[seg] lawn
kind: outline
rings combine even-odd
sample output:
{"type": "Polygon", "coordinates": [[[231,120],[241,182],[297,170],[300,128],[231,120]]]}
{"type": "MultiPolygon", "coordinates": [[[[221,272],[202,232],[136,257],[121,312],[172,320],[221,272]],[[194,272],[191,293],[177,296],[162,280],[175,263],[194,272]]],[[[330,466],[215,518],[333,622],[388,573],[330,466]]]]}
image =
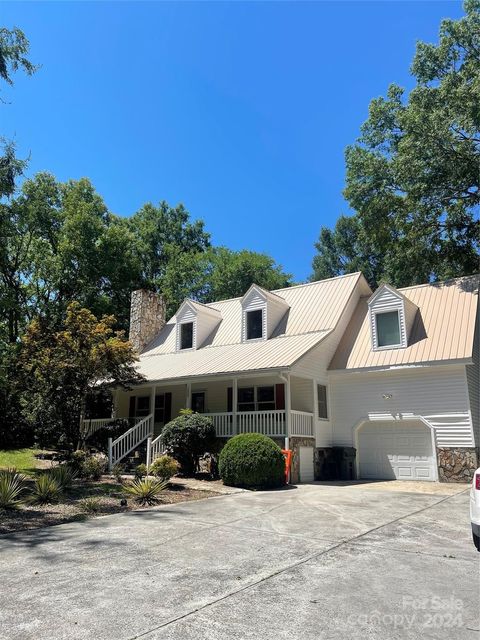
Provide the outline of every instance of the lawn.
{"type": "Polygon", "coordinates": [[[34,455],[40,451],[33,448],[22,448],[20,449],[0,450],[0,468],[14,468],[26,474],[33,474],[39,466],[39,461],[34,455]]]}

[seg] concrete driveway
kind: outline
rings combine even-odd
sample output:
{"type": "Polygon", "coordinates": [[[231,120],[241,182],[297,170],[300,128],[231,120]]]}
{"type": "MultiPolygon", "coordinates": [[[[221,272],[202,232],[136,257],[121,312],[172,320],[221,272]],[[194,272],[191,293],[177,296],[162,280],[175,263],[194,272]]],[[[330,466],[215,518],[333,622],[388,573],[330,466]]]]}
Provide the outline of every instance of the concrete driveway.
{"type": "Polygon", "coordinates": [[[7,640],[77,639],[100,640],[220,639],[303,640],[326,638],[447,638],[478,639],[479,619],[479,557],[470,539],[467,491],[456,494],[393,491],[372,486],[334,486],[312,484],[275,492],[241,493],[163,507],[146,512],[130,513],[0,537],[0,638],[7,640]]]}

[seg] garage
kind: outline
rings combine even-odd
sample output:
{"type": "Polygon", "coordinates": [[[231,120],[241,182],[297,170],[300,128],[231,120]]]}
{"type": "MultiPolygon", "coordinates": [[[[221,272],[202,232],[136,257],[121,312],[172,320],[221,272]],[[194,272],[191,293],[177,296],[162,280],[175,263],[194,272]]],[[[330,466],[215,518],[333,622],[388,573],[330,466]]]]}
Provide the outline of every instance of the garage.
{"type": "Polygon", "coordinates": [[[436,464],[432,446],[431,430],[421,422],[410,422],[400,423],[391,421],[383,423],[371,422],[365,424],[358,430],[358,444],[357,453],[359,465],[359,477],[363,479],[388,479],[426,481],[436,481],[436,464]]]}

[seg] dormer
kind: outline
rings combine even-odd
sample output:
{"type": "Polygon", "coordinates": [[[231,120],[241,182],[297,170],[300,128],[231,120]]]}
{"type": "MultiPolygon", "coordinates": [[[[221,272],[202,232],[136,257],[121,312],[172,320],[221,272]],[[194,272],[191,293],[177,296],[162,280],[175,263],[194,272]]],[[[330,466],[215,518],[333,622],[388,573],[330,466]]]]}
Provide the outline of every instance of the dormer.
{"type": "Polygon", "coordinates": [[[200,348],[208,337],[218,325],[222,318],[220,312],[217,310],[189,299],[186,299],[180,307],[176,315],[176,351],[185,351],[194,350],[200,348]]]}
{"type": "Polygon", "coordinates": [[[418,307],[399,291],[390,285],[382,284],[368,301],[370,326],[371,330],[372,346],[374,351],[407,347],[411,329],[414,322],[418,307]]]}
{"type": "Polygon", "coordinates": [[[242,342],[264,341],[270,337],[282,318],[289,309],[288,303],[282,298],[256,285],[253,283],[241,300],[242,314],[242,342]]]}

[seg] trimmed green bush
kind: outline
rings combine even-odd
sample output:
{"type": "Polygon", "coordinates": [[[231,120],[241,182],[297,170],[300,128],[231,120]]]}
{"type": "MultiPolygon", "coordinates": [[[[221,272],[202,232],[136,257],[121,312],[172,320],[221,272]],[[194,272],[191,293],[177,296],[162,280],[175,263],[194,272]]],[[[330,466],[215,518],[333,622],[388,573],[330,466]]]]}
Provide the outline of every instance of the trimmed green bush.
{"type": "Polygon", "coordinates": [[[196,413],[188,413],[177,417],[166,425],[161,433],[166,450],[177,460],[180,465],[182,473],[186,475],[192,475],[197,471],[199,457],[203,455],[214,447],[216,439],[216,434],[213,422],[209,417],[196,413]]]}
{"type": "Polygon", "coordinates": [[[279,487],[285,484],[285,461],[280,448],[272,439],[261,434],[249,433],[238,435],[228,440],[220,454],[219,461],[219,473],[225,485],[249,488],[272,488],[279,487]]]}
{"type": "Polygon", "coordinates": [[[150,472],[155,476],[160,479],[164,480],[168,480],[178,472],[179,466],[177,461],[170,456],[166,455],[161,455],[153,461],[153,462],[150,466],[150,472]]]}

